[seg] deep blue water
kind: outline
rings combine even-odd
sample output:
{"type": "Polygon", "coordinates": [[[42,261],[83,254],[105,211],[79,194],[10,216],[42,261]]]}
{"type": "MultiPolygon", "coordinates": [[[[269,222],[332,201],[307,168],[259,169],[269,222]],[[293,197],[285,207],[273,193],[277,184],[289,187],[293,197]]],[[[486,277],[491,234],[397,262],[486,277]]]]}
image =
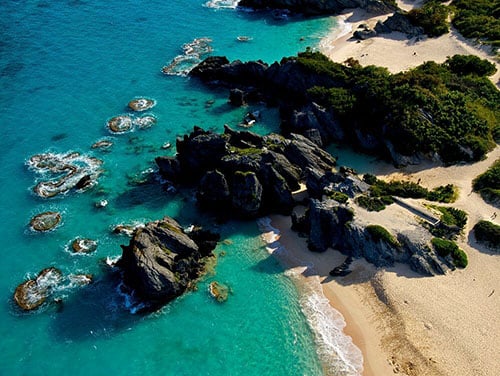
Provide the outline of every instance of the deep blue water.
{"type": "MultiPolygon", "coordinates": [[[[22,375],[71,374],[157,375],[316,375],[324,373],[316,351],[313,333],[304,316],[295,287],[278,264],[266,251],[255,223],[230,223],[216,227],[227,241],[216,249],[217,265],[198,285],[198,289],[176,300],[156,314],[141,316],[130,313],[101,260],[121,255],[120,244],[129,243],[126,237],[112,234],[109,229],[116,224],[146,222],[170,215],[186,226],[196,222],[213,225],[211,217],[200,220],[191,193],[168,194],[158,182],[137,186],[132,183],[155,170],[154,158],[161,154],[174,155],[174,148],[165,150],[160,147],[197,126],[221,131],[225,122],[235,128],[249,108],[234,109],[227,105],[227,92],[210,90],[185,77],[163,75],[160,69],[182,52],[182,45],[201,37],[210,38],[214,54],[223,54],[232,59],[262,59],[270,63],[314,45],[335,24],[332,18],[278,22],[259,14],[206,7],[201,0],[144,1],[134,0],[82,1],[7,1],[0,2],[0,122],[2,129],[0,161],[2,166],[0,216],[3,260],[0,264],[0,374],[22,375]],[[70,151],[99,158],[103,163],[98,185],[83,193],[74,192],[46,199],[36,196],[32,189],[43,177],[27,167],[28,158],[37,153],[66,153],[70,151]],[[33,313],[24,314],[13,305],[12,295],[17,284],[48,266],[57,266],[66,276],[81,273],[94,273],[95,282],[89,286],[58,291],[64,305],[47,304],[33,313]],[[106,121],[116,115],[129,113],[126,106],[131,99],[142,96],[155,99],[158,104],[146,113],[156,116],[157,123],[149,129],[114,135],[106,129],[106,121]],[[35,233],[27,227],[31,216],[47,210],[60,211],[63,217],[61,225],[49,233],[35,233]],[[88,237],[98,241],[97,251],[89,255],[73,255],[66,248],[75,237],[88,237]],[[232,293],[226,303],[220,305],[208,295],[207,286],[213,279],[230,285],[232,293]],[[92,150],[90,146],[99,139],[110,139],[114,144],[109,151],[92,150]],[[95,209],[95,203],[104,199],[110,203],[105,208],[95,209]],[[252,37],[250,42],[238,42],[236,37],[242,35],[252,37]]],[[[279,130],[277,110],[256,106],[262,113],[262,120],[252,130],[261,133],[279,130]]]]}

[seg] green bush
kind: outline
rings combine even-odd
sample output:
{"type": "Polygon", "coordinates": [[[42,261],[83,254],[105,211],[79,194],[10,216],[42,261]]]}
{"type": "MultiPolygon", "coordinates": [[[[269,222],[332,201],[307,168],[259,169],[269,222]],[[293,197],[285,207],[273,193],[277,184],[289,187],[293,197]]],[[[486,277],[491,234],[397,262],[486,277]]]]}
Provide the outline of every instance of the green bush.
{"type": "Polygon", "coordinates": [[[488,170],[474,179],[473,184],[473,189],[481,193],[482,197],[489,202],[496,203],[500,202],[500,159],[498,159],[488,170]]]}
{"type": "Polygon", "coordinates": [[[385,209],[386,207],[386,202],[380,198],[376,197],[370,197],[363,195],[362,196],[358,196],[355,200],[358,205],[364,208],[369,211],[381,211],[385,209]]]}
{"type": "Polygon", "coordinates": [[[327,195],[329,198],[334,200],[340,203],[344,204],[348,202],[349,196],[346,194],[341,192],[335,191],[331,192],[330,191],[327,195]]]}
{"type": "Polygon", "coordinates": [[[442,207],[432,206],[436,209],[441,212],[441,221],[445,224],[449,226],[455,226],[463,230],[467,222],[467,212],[451,207],[442,207]]]}
{"type": "Polygon", "coordinates": [[[461,34],[468,38],[475,38],[483,40],[495,45],[499,45],[500,37],[500,4],[498,0],[453,0],[451,4],[455,10],[452,22],[461,34]]]}
{"type": "Polygon", "coordinates": [[[408,13],[408,17],[414,25],[422,27],[428,36],[435,37],[445,34],[449,32],[449,28],[447,19],[449,11],[447,6],[441,4],[437,1],[427,1],[421,8],[413,9],[408,13]]]}
{"type": "Polygon", "coordinates": [[[450,203],[456,201],[458,194],[456,187],[451,184],[444,186],[440,186],[435,188],[427,194],[427,200],[446,203],[450,203]]]}
{"type": "Polygon", "coordinates": [[[396,238],[383,227],[379,225],[370,225],[366,227],[367,232],[368,232],[374,241],[377,241],[382,240],[391,245],[395,247],[400,247],[400,243],[396,240],[396,238]]]}
{"type": "Polygon", "coordinates": [[[301,80],[301,87],[306,90],[295,94],[305,101],[314,101],[335,115],[348,140],[358,144],[358,132],[369,135],[380,141],[378,150],[372,150],[390,158],[390,152],[383,146],[386,140],[391,142],[395,151],[405,156],[417,153],[436,153],[447,163],[481,160],[495,145],[494,139],[500,139],[500,92],[484,75],[491,72],[491,63],[473,57],[453,56],[444,63],[427,62],[406,72],[391,74],[384,68],[372,66],[361,67],[357,65],[351,67],[331,61],[319,52],[305,51],[295,58],[283,59],[297,62],[297,73],[301,80]]]}
{"type": "Polygon", "coordinates": [[[477,241],[485,243],[491,247],[493,247],[497,252],[500,251],[500,226],[488,221],[482,220],[477,223],[474,227],[474,233],[477,241]]]}
{"type": "Polygon", "coordinates": [[[462,250],[452,241],[444,239],[438,238],[433,238],[431,241],[435,251],[439,256],[444,257],[451,255],[454,265],[461,268],[465,268],[468,264],[467,254],[462,250]]]}
{"type": "Polygon", "coordinates": [[[363,181],[370,185],[372,185],[376,183],[377,181],[377,177],[371,174],[366,174],[364,175],[363,176],[363,181]]]}
{"type": "Polygon", "coordinates": [[[377,180],[370,188],[371,193],[375,196],[397,196],[405,198],[425,198],[428,194],[428,190],[418,184],[412,182],[402,181],[392,181],[388,183],[381,180],[377,180]]]}
{"type": "Polygon", "coordinates": [[[494,64],[488,61],[489,60],[482,59],[474,55],[456,55],[449,58],[445,62],[448,66],[451,71],[459,75],[463,75],[472,74],[479,76],[490,76],[494,74],[497,70],[494,64]]]}

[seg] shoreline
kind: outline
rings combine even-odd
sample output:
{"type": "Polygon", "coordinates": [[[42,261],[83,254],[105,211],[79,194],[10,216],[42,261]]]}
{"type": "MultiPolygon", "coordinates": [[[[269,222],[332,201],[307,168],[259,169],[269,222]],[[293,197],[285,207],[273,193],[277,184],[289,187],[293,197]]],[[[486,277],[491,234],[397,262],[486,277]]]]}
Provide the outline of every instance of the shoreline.
{"type": "MultiPolygon", "coordinates": [[[[283,265],[285,272],[302,268],[298,276],[298,285],[305,283],[315,284],[329,301],[331,306],[343,316],[345,323],[344,332],[362,352],[364,369],[361,375],[368,376],[395,374],[414,376],[429,375],[470,376],[492,376],[500,364],[495,355],[500,351],[500,344],[496,340],[500,335],[500,319],[497,314],[500,305],[500,301],[495,292],[500,290],[498,275],[500,268],[500,257],[475,242],[470,235],[471,229],[479,219],[491,220],[490,216],[496,209],[483,201],[479,194],[470,191],[473,178],[486,170],[500,155],[499,145],[484,160],[473,164],[444,167],[433,164],[413,166],[403,169],[381,166],[373,172],[380,178],[386,180],[397,179],[415,181],[420,180],[422,185],[428,188],[453,182],[459,189],[459,198],[451,206],[467,211],[469,216],[467,226],[457,242],[468,254],[469,264],[466,269],[458,269],[444,276],[424,277],[410,270],[407,265],[399,264],[389,268],[377,268],[362,259],[355,259],[351,265],[352,273],[345,277],[330,277],[328,272],[343,262],[346,256],[337,251],[330,249],[323,253],[314,253],[308,250],[306,240],[291,230],[291,217],[279,215],[270,215],[270,228],[261,228],[263,239],[279,243],[285,252],[271,252],[283,265]]],[[[357,212],[361,217],[365,213],[357,212]]]]}

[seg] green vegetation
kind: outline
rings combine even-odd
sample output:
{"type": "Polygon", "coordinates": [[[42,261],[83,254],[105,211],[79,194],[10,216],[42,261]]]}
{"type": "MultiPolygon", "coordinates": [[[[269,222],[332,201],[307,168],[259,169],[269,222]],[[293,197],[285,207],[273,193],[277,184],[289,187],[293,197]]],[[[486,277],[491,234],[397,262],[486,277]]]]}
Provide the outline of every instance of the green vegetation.
{"type": "Polygon", "coordinates": [[[473,190],[480,192],[481,196],[487,201],[492,203],[496,205],[500,204],[500,159],[498,159],[488,170],[474,179],[473,184],[473,190]]]}
{"type": "Polygon", "coordinates": [[[495,145],[494,139],[500,137],[500,93],[485,75],[491,72],[489,62],[468,58],[452,57],[442,64],[427,62],[409,71],[391,75],[387,69],[373,66],[361,67],[355,64],[348,66],[332,62],[318,52],[307,51],[298,55],[297,61],[305,78],[311,76],[309,81],[317,84],[307,90],[308,99],[316,102],[335,114],[347,136],[353,143],[357,142],[359,133],[369,135],[380,141],[377,151],[390,156],[385,144],[388,140],[394,147],[394,151],[403,155],[413,155],[417,153],[438,153],[445,163],[481,160],[495,145]]]}
{"type": "Polygon", "coordinates": [[[439,238],[432,238],[431,242],[437,254],[442,257],[446,257],[449,255],[451,255],[454,265],[461,268],[466,268],[468,261],[466,253],[462,250],[452,241],[439,238]]]}
{"type": "Polygon", "coordinates": [[[468,38],[475,38],[480,39],[484,42],[491,44],[497,47],[500,46],[500,0],[453,0],[451,4],[453,6],[455,14],[452,23],[459,31],[463,35],[468,38]]]}
{"type": "Polygon", "coordinates": [[[358,205],[364,208],[369,211],[381,211],[385,209],[387,204],[388,206],[394,202],[390,196],[376,197],[370,197],[363,195],[358,197],[354,200],[358,205]]]}
{"type": "Polygon", "coordinates": [[[441,212],[441,222],[448,226],[457,227],[462,230],[465,226],[467,222],[467,212],[451,207],[431,206],[435,209],[441,212]]]}
{"type": "Polygon", "coordinates": [[[366,183],[371,184],[370,191],[372,196],[376,197],[391,196],[396,196],[406,198],[425,198],[431,201],[435,201],[449,203],[454,201],[458,195],[456,188],[451,184],[437,187],[430,191],[416,183],[404,181],[396,181],[386,182],[378,179],[372,175],[367,174],[362,178],[366,183]]]}
{"type": "Polygon", "coordinates": [[[252,155],[261,154],[262,152],[262,150],[257,148],[240,148],[232,146],[230,148],[230,152],[234,154],[237,154],[241,156],[252,155]]]}
{"type": "Polygon", "coordinates": [[[347,203],[349,196],[344,193],[336,191],[331,192],[327,193],[327,196],[331,199],[343,204],[347,203]]]}
{"type": "Polygon", "coordinates": [[[470,74],[480,76],[488,76],[492,75],[496,72],[496,68],[494,64],[486,60],[480,58],[474,55],[456,55],[447,59],[446,63],[451,71],[459,75],[468,75],[470,74]]]}
{"type": "Polygon", "coordinates": [[[500,251],[500,226],[488,221],[482,220],[477,223],[474,227],[474,231],[475,237],[478,242],[482,242],[495,249],[497,252],[500,251]]]}
{"type": "Polygon", "coordinates": [[[400,247],[401,245],[400,244],[392,234],[388,232],[385,228],[379,225],[370,225],[366,227],[367,232],[368,232],[374,241],[377,241],[382,240],[391,245],[395,247],[400,247]]]}
{"type": "Polygon", "coordinates": [[[422,27],[428,36],[435,37],[445,34],[449,32],[448,18],[449,8],[436,0],[429,0],[431,1],[426,1],[422,7],[417,9],[413,9],[408,12],[408,17],[414,25],[422,27]]]}
{"type": "Polygon", "coordinates": [[[451,203],[455,201],[458,197],[458,192],[456,186],[449,184],[445,186],[440,186],[433,189],[432,191],[428,192],[427,199],[431,201],[441,202],[446,203],[451,203]]]}

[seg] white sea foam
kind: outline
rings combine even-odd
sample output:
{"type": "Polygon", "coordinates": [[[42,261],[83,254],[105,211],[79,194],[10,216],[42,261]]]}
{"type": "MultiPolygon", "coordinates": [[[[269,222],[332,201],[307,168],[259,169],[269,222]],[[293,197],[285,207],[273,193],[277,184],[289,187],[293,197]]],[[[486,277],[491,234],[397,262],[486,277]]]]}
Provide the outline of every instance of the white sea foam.
{"type": "Polygon", "coordinates": [[[220,9],[234,9],[237,7],[239,0],[210,0],[205,3],[204,6],[209,8],[220,9]]]}
{"type": "Polygon", "coordinates": [[[182,46],[183,54],[177,56],[166,66],[162,67],[162,72],[168,75],[177,75],[184,76],[188,74],[192,68],[193,68],[198,64],[209,54],[214,50],[210,44],[213,40],[206,38],[195,38],[192,42],[186,43],[182,46]]]}
{"type": "MultiPolygon", "coordinates": [[[[343,332],[345,321],[341,313],[334,309],[323,293],[322,288],[318,281],[302,278],[304,267],[295,267],[287,270],[285,274],[295,281],[300,295],[300,302],[301,309],[307,319],[309,325],[314,334],[318,356],[323,364],[327,375],[344,376],[361,375],[363,370],[363,357],[361,351],[353,344],[352,339],[343,332]]],[[[262,218],[257,221],[269,252],[286,263],[294,264],[293,258],[279,242],[280,233],[278,229],[272,227],[270,218],[262,218]]],[[[305,268],[314,268],[314,265],[306,265],[305,268]]],[[[303,265],[303,262],[297,263],[297,265],[303,265]]]]}

